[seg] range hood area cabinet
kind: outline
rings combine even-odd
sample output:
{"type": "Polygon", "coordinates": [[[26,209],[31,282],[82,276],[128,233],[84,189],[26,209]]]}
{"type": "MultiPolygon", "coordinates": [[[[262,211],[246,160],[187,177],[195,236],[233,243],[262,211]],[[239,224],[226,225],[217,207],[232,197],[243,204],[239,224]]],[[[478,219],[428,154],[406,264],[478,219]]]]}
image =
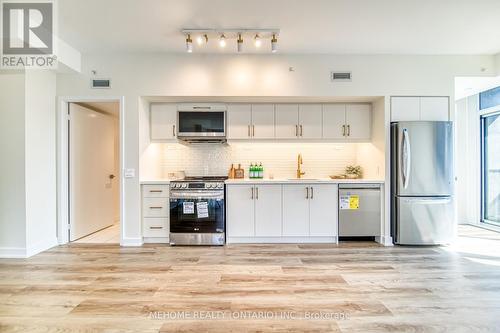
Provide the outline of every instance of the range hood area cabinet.
{"type": "MultiPolygon", "coordinates": [[[[279,141],[284,140],[318,140],[344,142],[364,142],[370,141],[372,123],[371,104],[300,104],[282,103],[278,104],[260,103],[256,104],[246,103],[227,103],[226,123],[227,139],[240,141],[269,140],[279,141]]],[[[177,103],[152,103],[150,111],[150,137],[152,142],[168,142],[177,141],[178,120],[177,113],[177,103]]]]}
{"type": "Polygon", "coordinates": [[[171,103],[152,103],[150,109],[150,137],[151,141],[156,142],[160,142],[173,141],[177,140],[177,104],[171,103]]]}

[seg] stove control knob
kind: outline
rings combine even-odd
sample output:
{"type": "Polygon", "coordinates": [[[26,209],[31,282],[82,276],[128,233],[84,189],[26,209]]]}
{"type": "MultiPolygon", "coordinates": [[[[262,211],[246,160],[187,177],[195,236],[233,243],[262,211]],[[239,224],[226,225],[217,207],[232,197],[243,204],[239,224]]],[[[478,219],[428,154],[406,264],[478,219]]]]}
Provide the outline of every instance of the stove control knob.
{"type": "Polygon", "coordinates": [[[212,183],[209,183],[205,184],[206,188],[213,188],[213,184],[212,183]]]}
{"type": "Polygon", "coordinates": [[[218,186],[218,188],[222,189],[224,186],[224,184],[223,183],[219,183],[218,186]]]}
{"type": "Polygon", "coordinates": [[[187,183],[183,183],[182,186],[182,188],[187,188],[188,186],[188,184],[187,183]]]}

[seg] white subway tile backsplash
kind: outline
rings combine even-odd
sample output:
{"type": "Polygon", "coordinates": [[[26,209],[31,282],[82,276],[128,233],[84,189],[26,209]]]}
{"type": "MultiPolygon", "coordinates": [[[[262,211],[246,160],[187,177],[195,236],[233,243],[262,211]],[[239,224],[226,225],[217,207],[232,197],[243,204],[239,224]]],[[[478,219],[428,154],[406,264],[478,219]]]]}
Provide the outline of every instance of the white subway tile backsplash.
{"type": "Polygon", "coordinates": [[[181,170],[185,171],[187,175],[227,175],[230,166],[241,164],[247,177],[250,163],[263,163],[265,177],[284,178],[295,177],[297,166],[297,155],[301,153],[304,161],[302,168],[306,173],[305,178],[318,177],[326,177],[330,175],[342,173],[347,165],[356,164],[358,143],[261,143],[255,142],[253,143],[232,143],[228,145],[214,144],[193,145],[171,144],[162,144],[160,162],[163,176],[167,177],[169,173],[181,170]]]}

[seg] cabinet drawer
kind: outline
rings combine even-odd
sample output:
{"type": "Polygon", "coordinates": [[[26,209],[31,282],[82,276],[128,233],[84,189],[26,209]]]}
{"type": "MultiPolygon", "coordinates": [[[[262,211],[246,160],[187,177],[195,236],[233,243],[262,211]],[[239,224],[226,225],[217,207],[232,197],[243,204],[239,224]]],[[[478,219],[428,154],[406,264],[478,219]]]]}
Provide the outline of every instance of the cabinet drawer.
{"type": "Polygon", "coordinates": [[[143,237],[168,237],[169,233],[169,218],[143,218],[143,237]]]}
{"type": "Polygon", "coordinates": [[[143,217],[164,217],[169,218],[169,200],[166,198],[143,198],[143,217]]]}
{"type": "Polygon", "coordinates": [[[169,196],[169,185],[143,185],[142,190],[142,194],[144,198],[159,198],[157,197],[168,198],[169,196]]]}

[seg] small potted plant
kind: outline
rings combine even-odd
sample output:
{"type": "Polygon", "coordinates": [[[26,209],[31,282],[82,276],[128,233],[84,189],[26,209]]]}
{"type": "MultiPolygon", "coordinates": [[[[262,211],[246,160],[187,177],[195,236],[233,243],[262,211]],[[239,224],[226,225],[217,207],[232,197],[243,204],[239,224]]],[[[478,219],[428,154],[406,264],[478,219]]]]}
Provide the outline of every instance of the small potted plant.
{"type": "Polygon", "coordinates": [[[362,171],[361,166],[353,165],[348,165],[345,170],[345,172],[346,178],[355,179],[361,178],[362,176],[362,171]]]}

